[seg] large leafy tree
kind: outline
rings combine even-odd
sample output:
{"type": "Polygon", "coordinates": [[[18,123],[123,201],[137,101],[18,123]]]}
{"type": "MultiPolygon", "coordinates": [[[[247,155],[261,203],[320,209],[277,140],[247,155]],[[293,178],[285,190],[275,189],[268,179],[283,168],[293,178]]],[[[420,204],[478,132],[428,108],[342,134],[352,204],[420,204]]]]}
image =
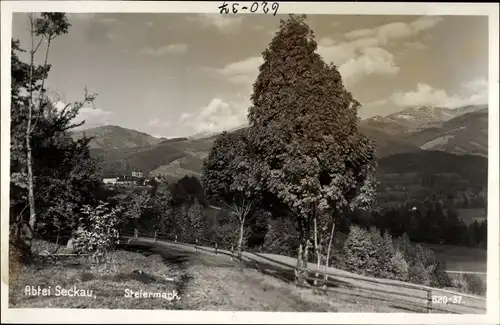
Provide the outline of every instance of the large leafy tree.
{"type": "Polygon", "coordinates": [[[21,48],[18,40],[12,40],[11,64],[12,85],[11,100],[11,219],[17,243],[24,233],[25,243],[30,244],[34,231],[43,236],[51,237],[57,234],[68,233],[75,228],[78,221],[77,215],[82,205],[94,202],[93,192],[100,184],[97,174],[100,165],[90,157],[88,143],[90,139],[73,140],[69,132],[84,122],[76,124],[72,122],[83,105],[93,101],[95,96],[85,92],[84,100],[68,104],[63,107],[56,107],[47,94],[45,84],[50,68],[48,57],[51,42],[58,36],[66,33],[70,26],[64,13],[43,13],[39,15],[30,14],[28,18],[31,34],[31,46],[28,52],[29,61],[26,63],[19,59],[19,53],[27,52],[21,48]],[[35,54],[44,49],[43,65],[35,65],[35,54]]]}
{"type": "Polygon", "coordinates": [[[222,204],[229,209],[238,220],[238,239],[236,244],[239,257],[241,257],[242,247],[244,237],[245,225],[249,215],[257,208],[262,190],[262,172],[261,166],[255,158],[250,148],[248,129],[241,129],[231,133],[224,132],[216,139],[207,159],[204,161],[202,181],[208,199],[222,204]]]}
{"type": "Polygon", "coordinates": [[[344,211],[369,204],[373,193],[374,153],[372,143],[358,131],[357,109],[361,106],[346,89],[335,65],[325,63],[316,52],[317,46],[312,31],[306,22],[306,17],[291,15],[289,19],[281,22],[279,31],[263,54],[264,63],[259,67],[259,74],[254,84],[249,116],[252,153],[256,155],[262,170],[262,182],[265,182],[267,201],[274,206],[281,205],[297,223],[299,232],[299,245],[296,277],[298,282],[305,282],[308,254],[311,243],[313,221],[325,217],[340,217],[344,211]]]}

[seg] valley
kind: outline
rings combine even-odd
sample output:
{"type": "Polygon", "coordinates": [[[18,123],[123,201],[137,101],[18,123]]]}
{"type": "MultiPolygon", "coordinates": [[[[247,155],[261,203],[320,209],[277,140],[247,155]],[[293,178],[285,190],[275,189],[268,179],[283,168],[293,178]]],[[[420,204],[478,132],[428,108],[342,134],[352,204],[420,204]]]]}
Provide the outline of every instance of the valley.
{"type": "MultiPolygon", "coordinates": [[[[384,201],[399,201],[409,196],[417,200],[428,194],[431,188],[445,196],[457,192],[466,192],[479,193],[485,189],[487,177],[487,132],[488,122],[487,107],[479,106],[451,109],[422,107],[420,112],[414,108],[381,118],[377,117],[360,121],[360,127],[363,133],[374,140],[379,163],[378,173],[381,184],[381,191],[384,201]]],[[[74,133],[75,139],[84,135],[94,137],[90,143],[92,154],[103,161],[103,176],[127,175],[134,171],[142,171],[144,175],[163,176],[168,180],[175,181],[186,175],[200,177],[204,160],[212,146],[217,134],[208,134],[175,139],[155,138],[144,133],[115,126],[104,126],[74,133]]]]}

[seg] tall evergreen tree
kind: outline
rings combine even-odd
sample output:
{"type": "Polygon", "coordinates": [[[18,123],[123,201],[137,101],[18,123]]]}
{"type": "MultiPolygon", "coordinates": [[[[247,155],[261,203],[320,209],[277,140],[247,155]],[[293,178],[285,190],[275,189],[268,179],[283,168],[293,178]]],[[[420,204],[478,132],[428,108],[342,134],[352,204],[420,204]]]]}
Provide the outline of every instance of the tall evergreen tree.
{"type": "Polygon", "coordinates": [[[297,221],[300,237],[297,265],[297,282],[304,282],[311,239],[313,220],[325,215],[334,218],[339,218],[344,210],[369,205],[374,195],[374,150],[370,140],[359,133],[357,112],[360,105],[344,87],[341,75],[334,64],[326,64],[316,52],[317,44],[312,31],[306,22],[306,17],[291,15],[289,19],[281,21],[279,30],[263,54],[264,61],[259,70],[259,74],[253,86],[252,103],[248,115],[251,131],[253,151],[263,163],[263,180],[266,184],[268,201],[285,207],[289,216],[297,221]]]}

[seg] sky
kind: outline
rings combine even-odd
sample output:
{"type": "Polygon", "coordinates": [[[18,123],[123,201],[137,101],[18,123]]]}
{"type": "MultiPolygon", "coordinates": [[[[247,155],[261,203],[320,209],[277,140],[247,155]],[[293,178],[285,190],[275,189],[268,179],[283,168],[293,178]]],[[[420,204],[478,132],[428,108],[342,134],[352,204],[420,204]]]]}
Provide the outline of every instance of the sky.
{"type": "MultiPolygon", "coordinates": [[[[245,124],[250,94],[262,59],[261,55],[277,31],[280,19],[286,19],[285,15],[251,15],[225,16],[214,14],[142,13],[72,13],[67,15],[71,24],[68,33],[53,40],[49,54],[49,61],[52,65],[47,82],[51,95],[61,104],[83,99],[84,88],[98,95],[93,106],[85,106],[77,117],[78,121],[85,120],[84,128],[105,125],[117,125],[147,133],[157,137],[175,137],[228,130],[245,124]]],[[[488,17],[484,16],[309,15],[308,20],[318,43],[318,52],[326,62],[333,62],[338,67],[347,88],[363,106],[358,113],[361,118],[391,114],[410,106],[435,105],[453,108],[471,104],[487,104],[488,95],[488,17]]],[[[13,38],[19,39],[23,48],[28,48],[30,43],[27,14],[15,13],[13,17],[13,38]]],[[[41,64],[45,49],[42,45],[36,59],[41,64]]]]}

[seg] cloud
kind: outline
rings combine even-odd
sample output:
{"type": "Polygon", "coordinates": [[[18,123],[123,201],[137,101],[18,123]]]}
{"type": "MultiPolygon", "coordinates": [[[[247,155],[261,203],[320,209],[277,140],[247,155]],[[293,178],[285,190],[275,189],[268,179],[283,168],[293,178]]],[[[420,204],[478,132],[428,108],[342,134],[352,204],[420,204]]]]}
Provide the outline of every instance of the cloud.
{"type": "Polygon", "coordinates": [[[413,51],[417,51],[426,50],[428,47],[424,44],[420,42],[416,41],[408,41],[410,42],[405,42],[404,45],[407,49],[413,51]]]}
{"type": "Polygon", "coordinates": [[[93,22],[97,22],[102,24],[109,25],[120,22],[119,18],[113,17],[107,17],[102,15],[104,14],[94,13],[88,13],[82,12],[80,13],[68,13],[66,14],[69,20],[76,21],[88,22],[92,21],[93,22]]]}
{"type": "MultiPolygon", "coordinates": [[[[347,83],[354,83],[360,79],[365,75],[384,75],[389,76],[399,73],[399,68],[395,62],[393,54],[383,47],[390,45],[396,41],[400,41],[419,34],[419,33],[432,28],[441,22],[442,18],[435,16],[423,16],[409,23],[396,22],[380,26],[370,29],[361,29],[355,30],[345,33],[339,42],[330,38],[323,38],[318,41],[318,53],[328,62],[333,62],[338,66],[343,78],[345,78],[347,83]]],[[[413,49],[423,49],[424,45],[416,42],[407,41],[406,47],[413,49]]]]}
{"type": "Polygon", "coordinates": [[[344,34],[344,37],[349,40],[355,39],[368,37],[372,37],[374,33],[375,32],[371,29],[358,29],[344,34]]]}
{"type": "Polygon", "coordinates": [[[247,123],[247,116],[248,100],[242,98],[235,101],[225,101],[220,98],[213,98],[206,106],[199,109],[193,113],[183,113],[179,119],[179,123],[184,126],[192,128],[197,133],[205,133],[219,132],[237,127],[247,123]]]}
{"type": "Polygon", "coordinates": [[[215,27],[220,31],[226,33],[236,33],[241,26],[243,20],[243,16],[235,16],[216,14],[199,14],[192,16],[187,16],[188,21],[197,23],[205,27],[215,27]]]}
{"type": "Polygon", "coordinates": [[[162,122],[158,117],[155,117],[153,118],[146,124],[150,127],[167,127],[171,125],[170,121],[168,120],[166,120],[162,122]]]}
{"type": "Polygon", "coordinates": [[[184,136],[177,136],[165,135],[157,134],[153,134],[152,136],[159,139],[161,138],[172,139],[177,138],[181,138],[184,136]]]}
{"type": "Polygon", "coordinates": [[[419,83],[415,89],[407,92],[396,92],[388,98],[372,104],[379,105],[389,103],[389,102],[397,105],[401,107],[422,106],[426,105],[435,106],[441,106],[451,108],[455,108],[470,105],[480,105],[488,103],[488,83],[486,79],[482,78],[478,78],[467,82],[463,84],[461,94],[450,95],[443,89],[436,89],[427,84],[419,83]]]}
{"type": "Polygon", "coordinates": [[[348,40],[353,40],[361,38],[376,38],[380,45],[384,45],[391,41],[417,35],[421,32],[431,29],[441,22],[443,19],[438,16],[422,16],[409,23],[397,22],[391,23],[370,29],[361,29],[352,31],[345,34],[344,37],[348,40]]]}
{"type": "Polygon", "coordinates": [[[116,36],[115,34],[111,32],[107,32],[106,35],[107,38],[112,41],[116,40],[116,36]]]}
{"type": "MultiPolygon", "coordinates": [[[[396,64],[394,60],[394,56],[386,50],[381,48],[369,47],[359,49],[355,54],[344,52],[339,48],[332,47],[331,50],[340,50],[336,55],[346,58],[346,61],[338,68],[343,77],[351,82],[354,82],[367,75],[394,75],[398,73],[400,69],[396,64]]],[[[260,66],[263,61],[262,57],[249,57],[243,60],[231,63],[220,69],[214,70],[217,74],[223,76],[227,81],[236,84],[251,86],[257,77],[259,64],[260,66]]]]}
{"type": "Polygon", "coordinates": [[[472,80],[463,84],[463,87],[473,92],[479,93],[483,93],[485,92],[487,93],[489,85],[487,79],[485,78],[479,78],[472,80]]]}
{"type": "Polygon", "coordinates": [[[258,73],[258,69],[259,65],[263,63],[263,58],[259,56],[255,56],[253,57],[249,57],[240,61],[234,62],[227,65],[220,69],[215,69],[215,72],[225,78],[230,82],[249,86],[254,82],[256,78],[258,73]]]}
{"type": "Polygon", "coordinates": [[[168,54],[181,54],[187,52],[188,48],[187,44],[176,43],[175,44],[171,44],[166,46],[164,46],[157,48],[147,47],[140,50],[140,54],[159,57],[168,54]]]}
{"type": "MultiPolygon", "coordinates": [[[[106,125],[110,123],[110,117],[113,115],[112,112],[104,110],[99,108],[87,107],[82,107],[79,111],[78,115],[74,118],[72,122],[76,124],[85,121],[84,125],[81,127],[90,127],[102,125],[106,125]]],[[[66,105],[63,101],[58,101],[54,105],[59,111],[63,109],[66,105]]]]}
{"type": "Polygon", "coordinates": [[[98,19],[99,22],[105,24],[111,24],[115,23],[119,21],[117,18],[111,17],[103,17],[98,19]]]}
{"type": "Polygon", "coordinates": [[[401,69],[395,64],[393,55],[386,50],[378,47],[369,47],[361,50],[361,55],[355,58],[350,59],[339,67],[339,72],[341,73],[342,77],[350,80],[350,82],[354,82],[363,76],[372,75],[385,75],[389,76],[397,74],[401,69]]]}
{"type": "Polygon", "coordinates": [[[80,13],[67,13],[67,16],[69,20],[80,21],[89,21],[93,19],[96,15],[96,13],[87,13],[84,12],[80,13]]]}
{"type": "MultiPolygon", "coordinates": [[[[368,75],[375,75],[392,76],[399,73],[400,69],[397,65],[393,54],[383,47],[397,40],[402,40],[431,28],[438,24],[442,19],[436,16],[423,16],[409,23],[396,22],[384,25],[371,29],[359,29],[346,33],[340,41],[328,37],[320,38],[317,51],[327,62],[334,62],[337,66],[347,84],[353,84],[368,75]]],[[[210,69],[235,84],[250,85],[254,82],[258,73],[258,67],[262,62],[262,57],[249,57],[243,60],[231,63],[220,69],[210,69]]],[[[424,45],[420,43],[407,41],[407,47],[423,49],[424,45]]]]}
{"type": "Polygon", "coordinates": [[[159,124],[160,122],[159,118],[157,117],[153,118],[153,119],[149,121],[147,125],[150,126],[155,126],[159,124]]]}

